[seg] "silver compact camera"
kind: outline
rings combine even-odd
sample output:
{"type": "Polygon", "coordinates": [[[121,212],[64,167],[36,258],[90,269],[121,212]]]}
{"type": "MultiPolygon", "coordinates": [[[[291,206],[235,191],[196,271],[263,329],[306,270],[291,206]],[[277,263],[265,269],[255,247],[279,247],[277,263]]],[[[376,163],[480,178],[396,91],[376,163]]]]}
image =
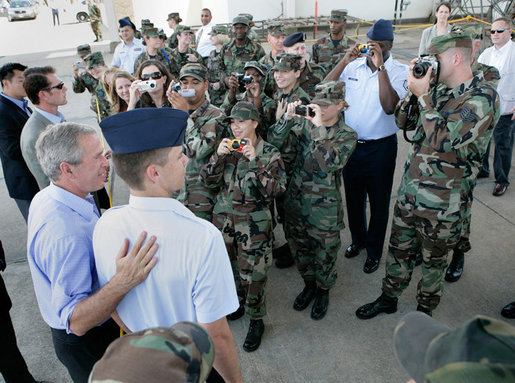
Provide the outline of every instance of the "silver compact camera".
{"type": "Polygon", "coordinates": [[[438,73],[439,66],[438,62],[435,56],[424,55],[419,58],[415,64],[413,68],[413,74],[415,78],[421,78],[425,76],[430,67],[432,68],[432,72],[435,77],[438,73]]]}
{"type": "Polygon", "coordinates": [[[138,89],[140,92],[149,91],[154,89],[157,87],[157,83],[156,80],[148,80],[146,81],[141,81],[138,89]]]}

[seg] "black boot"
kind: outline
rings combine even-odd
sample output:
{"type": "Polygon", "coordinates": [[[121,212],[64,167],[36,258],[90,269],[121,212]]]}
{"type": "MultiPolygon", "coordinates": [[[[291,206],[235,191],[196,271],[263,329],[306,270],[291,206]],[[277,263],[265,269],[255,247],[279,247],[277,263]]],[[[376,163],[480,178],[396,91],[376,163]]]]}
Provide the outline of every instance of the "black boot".
{"type": "Polygon", "coordinates": [[[323,289],[319,287],[316,291],[311,313],[311,318],[315,320],[319,320],[323,318],[327,312],[329,301],[329,290],[323,289]]]}
{"type": "Polygon", "coordinates": [[[260,345],[262,336],[264,332],[264,324],[262,319],[251,319],[248,332],[243,345],[243,349],[248,352],[254,351],[258,349],[260,345]]]}
{"type": "Polygon", "coordinates": [[[448,282],[455,282],[459,280],[463,272],[464,262],[464,254],[462,251],[455,249],[453,253],[452,259],[446,271],[445,280],[448,282]]]}
{"type": "Polygon", "coordinates": [[[297,296],[294,302],[293,307],[296,311],[301,311],[308,307],[308,306],[315,297],[316,289],[316,281],[306,281],[305,286],[301,293],[297,296]]]}
{"type": "Polygon", "coordinates": [[[419,303],[416,310],[420,312],[422,312],[426,314],[431,317],[432,317],[432,310],[430,310],[430,309],[420,305],[419,303]]]}
{"type": "Polygon", "coordinates": [[[511,302],[502,309],[501,314],[504,317],[510,319],[514,319],[515,317],[515,302],[511,302]]]}
{"type": "Polygon", "coordinates": [[[245,312],[244,305],[240,304],[239,308],[234,312],[226,316],[227,320],[232,321],[236,320],[240,318],[244,315],[245,312]]]}
{"type": "Polygon", "coordinates": [[[393,313],[397,311],[397,306],[398,298],[392,298],[382,293],[380,297],[373,302],[364,305],[358,308],[356,312],[356,316],[360,319],[369,319],[374,317],[380,313],[385,313],[389,314],[393,313]]]}
{"type": "Polygon", "coordinates": [[[276,267],[281,269],[290,267],[294,264],[294,260],[291,253],[288,243],[287,243],[276,249],[273,249],[272,254],[273,252],[273,257],[276,261],[275,262],[276,267]]]}

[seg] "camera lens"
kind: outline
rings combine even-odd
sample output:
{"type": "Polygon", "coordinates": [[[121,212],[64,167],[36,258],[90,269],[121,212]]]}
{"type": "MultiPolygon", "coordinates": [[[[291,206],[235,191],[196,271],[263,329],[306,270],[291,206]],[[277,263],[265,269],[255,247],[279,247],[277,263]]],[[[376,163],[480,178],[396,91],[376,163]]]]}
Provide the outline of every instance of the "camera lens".
{"type": "Polygon", "coordinates": [[[231,144],[231,147],[236,150],[239,149],[240,146],[240,142],[236,141],[235,139],[231,144]]]}

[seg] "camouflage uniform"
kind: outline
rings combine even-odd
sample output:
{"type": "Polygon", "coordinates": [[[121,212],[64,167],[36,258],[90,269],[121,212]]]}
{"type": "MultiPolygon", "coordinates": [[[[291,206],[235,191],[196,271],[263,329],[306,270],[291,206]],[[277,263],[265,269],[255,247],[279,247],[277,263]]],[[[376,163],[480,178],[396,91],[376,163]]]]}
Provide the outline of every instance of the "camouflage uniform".
{"type": "Polygon", "coordinates": [[[102,40],[101,20],[101,12],[97,5],[96,5],[91,2],[92,3],[88,3],[88,14],[92,30],[97,40],[102,40]]]}
{"type": "MultiPolygon", "coordinates": [[[[283,24],[271,24],[268,28],[267,27],[269,36],[279,37],[282,36],[286,36],[286,34],[283,28],[283,24]]],[[[276,62],[276,59],[272,57],[272,51],[258,61],[265,66],[268,73],[271,69],[275,64],[276,62]]]]}
{"type": "MultiPolygon", "coordinates": [[[[324,69],[320,65],[313,63],[306,62],[305,67],[301,71],[299,79],[299,86],[307,93],[310,98],[314,97],[315,93],[315,88],[325,77],[325,73],[324,69]]],[[[265,93],[270,96],[274,96],[278,90],[272,71],[269,71],[265,80],[265,93]]]]}
{"type": "MultiPolygon", "coordinates": [[[[383,293],[390,297],[398,297],[409,284],[415,261],[415,254],[420,250],[423,258],[422,277],[417,289],[417,300],[420,307],[430,310],[436,308],[441,297],[448,250],[455,247],[462,233],[465,218],[471,207],[471,192],[484,154],[495,124],[499,117],[499,98],[494,88],[484,78],[480,71],[474,77],[455,88],[438,95],[435,88],[415,100],[416,104],[411,103],[412,94],[409,90],[405,97],[397,106],[395,111],[396,123],[403,130],[415,130],[415,132],[398,193],[398,200],[395,206],[388,254],[386,264],[386,275],[383,281],[383,293]]],[[[434,38],[429,49],[433,53],[439,53],[458,44],[471,44],[470,37],[456,34],[448,34],[434,38]]]]}
{"type": "Polygon", "coordinates": [[[128,334],[115,340],[107,349],[100,361],[96,363],[91,373],[89,382],[94,383],[108,382],[117,383],[132,381],[154,383],[167,381],[174,382],[204,382],[210,373],[214,359],[214,346],[208,331],[196,323],[183,321],[175,324],[170,327],[156,327],[128,334]],[[130,370],[126,367],[130,365],[130,370]]]}
{"type": "MultiPolygon", "coordinates": [[[[177,38],[177,34],[178,34],[176,30],[175,29],[173,33],[168,40],[167,45],[170,50],[177,48],[178,41],[177,38]]],[[[174,19],[178,25],[182,20],[180,17],[179,13],[175,12],[173,12],[168,15],[167,21],[168,21],[173,18],[174,19]]]]}
{"type": "MultiPolygon", "coordinates": [[[[262,318],[266,314],[265,299],[265,286],[267,279],[267,271],[272,261],[273,232],[272,227],[272,205],[273,199],[284,192],[286,183],[284,167],[279,151],[275,147],[258,137],[254,145],[256,152],[256,158],[250,162],[241,152],[235,151],[228,155],[220,156],[215,152],[201,172],[201,177],[209,186],[220,190],[213,213],[213,222],[222,232],[232,265],[240,304],[244,303],[246,315],[252,319],[262,318]]],[[[232,115],[228,117],[244,120],[259,120],[259,112],[250,102],[240,102],[234,107],[232,115]]]]}
{"type": "Polygon", "coordinates": [[[276,59],[271,56],[271,52],[260,59],[259,62],[260,63],[266,66],[267,70],[267,72],[271,70],[271,68],[275,65],[276,61],[276,59]]]}
{"type": "MultiPolygon", "coordinates": [[[[305,282],[316,281],[321,288],[326,289],[333,287],[337,276],[335,264],[340,246],[340,232],[344,227],[341,190],[342,182],[342,170],[356,145],[357,133],[344,123],[344,116],[342,111],[336,124],[329,127],[317,127],[307,119],[300,117],[289,119],[283,118],[275,125],[271,138],[275,145],[279,146],[292,136],[291,131],[296,130],[297,139],[295,160],[291,179],[288,184],[284,205],[286,211],[284,229],[298,269],[305,282]]],[[[317,88],[317,95],[312,102],[326,105],[344,100],[344,83],[329,82],[320,84],[317,88]]]]}
{"type": "Polygon", "coordinates": [[[177,48],[172,51],[170,56],[171,62],[170,66],[172,75],[178,77],[180,72],[181,68],[185,65],[192,62],[188,61],[188,57],[187,54],[193,54],[197,59],[197,63],[204,65],[204,59],[199,55],[197,51],[190,47],[188,47],[186,53],[180,53],[177,48]]]}
{"type": "MultiPolygon", "coordinates": [[[[162,63],[171,73],[175,66],[173,62],[173,56],[171,51],[166,48],[157,50],[156,56],[149,55],[147,51],[140,54],[136,59],[134,65],[134,70],[136,73],[142,63],[148,60],[156,60],[162,63]]],[[[160,37],[159,32],[157,28],[148,28],[144,30],[144,34],[147,38],[150,37],[160,37]]]]}
{"type": "MultiPolygon", "coordinates": [[[[211,217],[217,191],[206,187],[199,177],[202,166],[206,164],[210,157],[216,150],[222,138],[226,136],[224,126],[221,122],[225,116],[220,109],[210,104],[206,99],[203,104],[190,114],[192,124],[188,124],[183,145],[183,150],[189,160],[185,167],[185,183],[178,199],[198,217],[211,221],[211,217]]],[[[201,81],[206,81],[207,75],[205,67],[198,64],[190,64],[183,67],[181,71],[181,77],[191,76],[201,81]]]]}
{"type": "MultiPolygon", "coordinates": [[[[210,101],[214,106],[220,107],[224,101],[225,93],[225,85],[221,82],[220,69],[220,54],[214,48],[210,53],[210,54],[207,60],[208,78],[210,84],[209,89],[210,101]],[[215,90],[211,84],[219,83],[219,89],[215,90]]],[[[215,25],[212,29],[208,34],[211,35],[227,35],[228,33],[227,27],[222,25],[215,25]]]]}

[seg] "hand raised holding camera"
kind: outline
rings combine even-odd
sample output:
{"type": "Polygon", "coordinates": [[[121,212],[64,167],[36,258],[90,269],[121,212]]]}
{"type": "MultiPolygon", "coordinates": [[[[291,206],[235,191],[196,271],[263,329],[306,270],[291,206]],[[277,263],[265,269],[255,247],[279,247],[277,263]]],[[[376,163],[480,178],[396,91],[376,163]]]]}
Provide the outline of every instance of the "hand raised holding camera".
{"type": "Polygon", "coordinates": [[[228,138],[224,138],[220,143],[217,150],[217,154],[220,156],[223,156],[229,154],[231,151],[231,142],[232,140],[228,138]]]}
{"type": "Polygon", "coordinates": [[[182,110],[186,112],[188,112],[189,108],[188,109],[188,104],[185,98],[176,91],[174,90],[175,82],[172,82],[169,87],[166,93],[167,98],[173,108],[176,109],[182,110]]]}
{"type": "Polygon", "coordinates": [[[307,106],[308,112],[308,114],[304,117],[313,123],[314,126],[319,127],[323,125],[321,115],[321,107],[317,104],[310,104],[307,106]],[[310,110],[313,113],[309,113],[310,110]]]}
{"type": "Polygon", "coordinates": [[[250,139],[245,139],[245,146],[244,144],[241,150],[242,154],[250,161],[251,161],[256,158],[256,152],[252,142],[250,139]]]}
{"type": "Polygon", "coordinates": [[[408,88],[415,96],[419,97],[424,94],[429,92],[430,84],[432,73],[432,67],[428,67],[426,74],[422,77],[416,77],[413,73],[413,69],[415,65],[419,58],[416,58],[411,61],[407,78],[408,84],[408,88]]]}

